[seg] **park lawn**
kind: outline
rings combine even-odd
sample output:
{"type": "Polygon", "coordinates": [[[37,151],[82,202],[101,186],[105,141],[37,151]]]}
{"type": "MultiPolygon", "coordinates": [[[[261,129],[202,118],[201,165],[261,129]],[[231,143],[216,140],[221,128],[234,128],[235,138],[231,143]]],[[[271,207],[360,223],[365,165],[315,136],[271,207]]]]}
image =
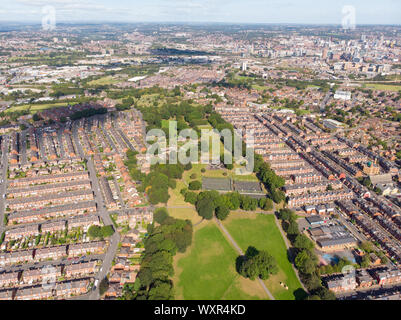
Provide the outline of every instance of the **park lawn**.
{"type": "Polygon", "coordinates": [[[230,177],[230,173],[229,170],[225,169],[218,169],[216,170],[207,170],[204,174],[203,172],[202,177],[217,178],[228,178],[230,177]]]}
{"type": "Polygon", "coordinates": [[[17,105],[19,106],[14,106],[6,110],[5,111],[6,115],[8,113],[16,112],[25,111],[29,110],[30,106],[31,105],[17,105]]]}
{"type": "Polygon", "coordinates": [[[65,103],[53,103],[37,105],[32,105],[30,109],[31,114],[32,113],[37,113],[35,112],[42,111],[48,109],[60,107],[64,107],[68,105],[69,104],[73,104],[76,102],[67,102],[69,103],[63,102],[65,103]]]}
{"type": "Polygon", "coordinates": [[[169,129],[167,128],[169,128],[169,124],[170,120],[165,120],[164,118],[161,122],[162,129],[163,128],[169,129]]]}
{"type": "Polygon", "coordinates": [[[257,85],[258,84],[254,84],[253,83],[252,88],[259,91],[263,91],[269,89],[265,86],[257,85]]]}
{"type": "Polygon", "coordinates": [[[232,174],[232,176],[233,180],[244,181],[250,181],[257,182],[259,181],[255,174],[247,175],[240,175],[232,174]]]}
{"type": "Polygon", "coordinates": [[[153,106],[155,102],[156,103],[158,107],[166,103],[166,99],[163,95],[163,97],[156,93],[157,94],[146,94],[141,96],[140,99],[135,99],[135,104],[139,106],[144,107],[153,106]]]}
{"type": "Polygon", "coordinates": [[[168,208],[169,215],[177,219],[190,220],[192,223],[194,225],[200,222],[202,219],[198,214],[194,207],[193,206],[192,208],[190,204],[188,204],[189,208],[168,208]]]}
{"type": "Polygon", "coordinates": [[[183,179],[187,184],[192,181],[196,180],[200,180],[202,174],[201,170],[207,166],[204,164],[192,164],[192,169],[184,172],[183,175],[183,179]],[[196,174],[196,178],[195,179],[191,179],[190,177],[192,174],[196,174]]]}
{"type": "Polygon", "coordinates": [[[185,202],[184,200],[184,196],[180,194],[181,189],[185,188],[189,188],[188,187],[189,182],[197,180],[201,181],[201,169],[205,167],[205,165],[203,164],[193,164],[192,169],[184,172],[183,175],[182,179],[178,180],[175,181],[177,181],[177,185],[175,189],[169,189],[169,192],[170,198],[168,202],[168,206],[179,206],[186,205],[191,206],[190,204],[185,202]],[[191,174],[196,174],[197,178],[195,179],[190,179],[191,174]]]}
{"type": "Polygon", "coordinates": [[[30,113],[33,114],[39,111],[40,111],[52,108],[67,106],[69,104],[73,104],[73,102],[68,102],[70,103],[62,102],[64,103],[58,102],[60,103],[35,104],[31,105],[24,105],[14,106],[6,110],[6,114],[7,113],[18,111],[24,111],[29,110],[30,113]]]}
{"type": "Polygon", "coordinates": [[[186,188],[188,187],[183,180],[175,180],[177,181],[176,188],[174,189],[169,188],[169,193],[170,197],[167,203],[168,206],[175,206],[190,205],[190,204],[185,202],[184,199],[183,195],[180,194],[181,189],[186,188]]]}
{"type": "Polygon", "coordinates": [[[118,81],[111,76],[106,76],[98,79],[93,80],[89,82],[88,81],[88,85],[109,85],[117,83],[118,81]]]}
{"type": "Polygon", "coordinates": [[[259,250],[266,250],[275,258],[279,267],[279,273],[270,277],[265,283],[269,290],[277,300],[294,300],[296,297],[294,293],[298,290],[302,288],[293,268],[287,257],[287,250],[284,241],[272,215],[266,215],[254,213],[249,214],[239,213],[231,213],[229,218],[223,222],[228,231],[245,253],[249,246],[253,246],[259,250]],[[281,281],[289,287],[289,290],[284,289],[280,284],[281,281]]]}
{"type": "Polygon", "coordinates": [[[255,182],[259,181],[255,174],[247,175],[236,175],[235,173],[235,169],[231,170],[225,169],[218,169],[216,170],[208,170],[204,173],[202,175],[203,177],[216,178],[233,178],[234,180],[245,181],[255,181],[255,182]]]}
{"type": "Polygon", "coordinates": [[[394,85],[380,84],[372,83],[368,83],[364,85],[368,88],[371,88],[376,90],[387,91],[393,91],[397,92],[401,90],[401,85],[394,85]]]}
{"type": "Polygon", "coordinates": [[[174,279],[175,297],[177,299],[194,300],[198,299],[211,300],[217,300],[267,299],[267,296],[261,287],[258,282],[251,281],[247,279],[243,279],[235,270],[235,262],[238,255],[224,237],[213,221],[203,222],[203,223],[195,228],[193,243],[184,254],[177,254],[174,259],[174,263],[175,275],[174,279]]]}

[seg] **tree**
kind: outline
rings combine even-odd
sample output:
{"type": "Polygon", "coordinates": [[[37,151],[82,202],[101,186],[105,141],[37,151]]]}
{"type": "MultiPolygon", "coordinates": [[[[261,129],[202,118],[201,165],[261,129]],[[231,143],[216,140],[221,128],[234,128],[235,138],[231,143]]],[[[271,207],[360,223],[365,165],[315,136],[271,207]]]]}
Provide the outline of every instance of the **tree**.
{"type": "Polygon", "coordinates": [[[285,230],[289,236],[295,236],[299,234],[299,229],[298,224],[294,221],[290,221],[290,222],[285,224],[285,230]]]}
{"type": "Polygon", "coordinates": [[[314,272],[310,274],[303,274],[301,273],[300,275],[302,282],[309,291],[318,289],[319,288],[322,286],[320,277],[314,272]]]}
{"type": "Polygon", "coordinates": [[[89,237],[93,239],[94,238],[98,238],[102,237],[101,227],[96,225],[93,225],[89,227],[88,232],[89,237]]]}
{"type": "Polygon", "coordinates": [[[112,225],[106,225],[108,226],[103,226],[101,229],[101,233],[103,238],[106,238],[112,236],[114,234],[114,230],[112,225]]]}
{"type": "Polygon", "coordinates": [[[229,208],[225,206],[218,206],[215,211],[216,217],[220,220],[225,220],[228,216],[230,212],[229,208]]]}
{"type": "Polygon", "coordinates": [[[38,113],[35,113],[32,118],[34,122],[35,121],[39,121],[43,119],[39,116],[39,114],[38,113]]]}
{"type": "Polygon", "coordinates": [[[160,203],[167,203],[170,197],[168,193],[168,188],[158,187],[152,186],[148,193],[149,201],[150,203],[154,205],[160,203]]]}
{"type": "Polygon", "coordinates": [[[199,181],[193,181],[189,183],[189,190],[200,190],[202,186],[201,182],[199,181]]]}
{"type": "Polygon", "coordinates": [[[241,203],[240,198],[240,194],[237,192],[230,192],[232,193],[228,193],[222,196],[222,202],[224,202],[230,210],[238,210],[238,207],[239,209],[241,203]]]}
{"type": "Polygon", "coordinates": [[[173,287],[171,281],[165,281],[157,280],[152,286],[149,291],[148,296],[148,300],[172,300],[174,297],[173,291],[173,287]]]}
{"type": "Polygon", "coordinates": [[[103,278],[105,279],[102,279],[99,285],[99,292],[101,296],[107,291],[109,287],[109,283],[107,278],[103,278]]]}
{"type": "Polygon", "coordinates": [[[279,203],[285,200],[285,195],[283,191],[276,189],[274,189],[274,190],[270,192],[272,200],[276,203],[279,203]]]}
{"type": "Polygon", "coordinates": [[[292,216],[294,215],[293,211],[292,211],[289,209],[280,209],[279,214],[278,212],[278,217],[280,220],[289,221],[292,216]]]}
{"type": "Polygon", "coordinates": [[[374,248],[374,245],[369,241],[363,241],[362,243],[361,241],[360,247],[362,250],[368,253],[369,253],[373,252],[374,248]]]}
{"type": "Polygon", "coordinates": [[[157,209],[156,209],[153,216],[155,221],[160,224],[164,224],[163,223],[168,216],[169,216],[168,212],[166,208],[159,208],[157,209]]]}
{"type": "Polygon", "coordinates": [[[197,201],[196,206],[198,214],[205,219],[210,220],[213,218],[214,205],[212,200],[208,198],[204,198],[197,201]]]}
{"type": "Polygon", "coordinates": [[[92,225],[88,230],[88,234],[90,238],[94,239],[95,238],[105,238],[109,237],[114,234],[114,230],[112,226],[112,225],[105,226],[101,227],[96,225],[92,225]]]}
{"type": "Polygon", "coordinates": [[[263,280],[268,279],[271,274],[275,274],[278,272],[278,268],[277,263],[273,256],[271,256],[268,252],[264,251],[257,251],[257,253],[252,256],[246,256],[243,262],[239,268],[239,271],[241,275],[252,280],[255,280],[257,276],[263,280]]]}
{"type": "Polygon", "coordinates": [[[374,186],[374,192],[379,195],[382,195],[383,193],[383,192],[380,188],[376,186],[375,188],[374,186]]]}
{"type": "Polygon", "coordinates": [[[269,211],[273,209],[274,208],[273,203],[273,201],[269,198],[261,198],[259,201],[259,207],[264,210],[267,211],[269,211]]]}
{"type": "Polygon", "coordinates": [[[366,268],[369,267],[370,263],[370,259],[368,254],[366,254],[362,257],[361,262],[360,264],[362,268],[366,268]]]}
{"type": "Polygon", "coordinates": [[[184,198],[185,202],[186,202],[190,203],[194,205],[196,203],[197,199],[197,194],[193,192],[186,192],[184,198]]]}
{"type": "Polygon", "coordinates": [[[295,248],[300,249],[306,249],[311,250],[314,248],[314,244],[313,243],[306,235],[300,234],[295,238],[294,244],[295,248]]]}
{"type": "Polygon", "coordinates": [[[309,274],[313,273],[316,269],[316,264],[315,257],[312,256],[313,253],[307,250],[303,250],[296,256],[295,261],[295,265],[299,270],[301,272],[305,274],[309,274]]]}
{"type": "Polygon", "coordinates": [[[322,299],[320,300],[336,300],[336,297],[334,293],[328,289],[324,287],[320,287],[313,293],[317,295],[322,299]]]}
{"type": "Polygon", "coordinates": [[[209,220],[213,218],[214,211],[218,204],[222,201],[222,197],[220,195],[217,191],[211,190],[213,191],[206,191],[199,193],[198,198],[196,203],[196,207],[198,214],[204,218],[209,220]]]}
{"type": "Polygon", "coordinates": [[[250,197],[248,196],[240,195],[240,205],[241,209],[248,211],[255,211],[258,205],[258,200],[250,197]]]}

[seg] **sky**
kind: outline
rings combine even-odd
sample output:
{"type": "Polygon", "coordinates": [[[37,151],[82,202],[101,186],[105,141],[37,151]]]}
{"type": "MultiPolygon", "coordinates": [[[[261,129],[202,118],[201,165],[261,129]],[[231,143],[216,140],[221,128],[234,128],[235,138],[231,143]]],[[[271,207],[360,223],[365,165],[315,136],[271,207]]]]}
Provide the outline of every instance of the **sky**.
{"type": "Polygon", "coordinates": [[[0,0],[0,22],[14,21],[19,22],[41,22],[44,15],[50,13],[48,6],[54,8],[56,22],[69,22],[73,23],[86,22],[209,22],[236,23],[271,23],[312,24],[341,24],[344,17],[342,10],[344,6],[350,5],[355,8],[355,24],[401,24],[401,0],[274,0],[10,0],[0,0]]]}

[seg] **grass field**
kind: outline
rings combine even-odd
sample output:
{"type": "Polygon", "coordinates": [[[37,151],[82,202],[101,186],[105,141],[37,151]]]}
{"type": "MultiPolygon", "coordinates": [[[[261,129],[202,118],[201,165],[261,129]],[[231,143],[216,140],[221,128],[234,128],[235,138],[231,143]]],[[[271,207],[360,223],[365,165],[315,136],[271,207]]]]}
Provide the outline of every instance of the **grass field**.
{"type": "Polygon", "coordinates": [[[205,165],[201,164],[193,164],[192,169],[184,172],[183,175],[182,179],[178,180],[177,181],[177,185],[175,189],[169,189],[169,192],[170,198],[167,205],[172,206],[177,206],[186,205],[190,206],[190,204],[185,202],[183,197],[180,192],[182,188],[188,188],[188,185],[190,181],[199,180],[200,182],[201,178],[201,169],[205,167],[205,165]],[[196,174],[196,178],[194,179],[189,178],[192,174],[196,174]]]}
{"type": "Polygon", "coordinates": [[[386,91],[393,91],[397,92],[401,90],[401,85],[391,85],[381,84],[371,83],[367,83],[366,85],[365,83],[366,88],[369,88],[377,90],[386,91]]]}
{"type": "MultiPolygon", "coordinates": [[[[175,218],[180,219],[189,220],[193,223],[191,224],[196,224],[200,222],[202,219],[193,207],[189,207],[187,208],[168,208],[169,215],[175,218]]],[[[187,204],[188,205],[190,206],[191,205],[187,204]]]]}
{"type": "Polygon", "coordinates": [[[231,213],[230,217],[224,222],[224,225],[240,247],[245,252],[250,245],[260,250],[265,250],[275,257],[279,267],[279,273],[271,277],[265,281],[266,285],[275,298],[281,300],[292,300],[296,298],[296,291],[300,289],[301,285],[296,276],[295,272],[287,258],[287,250],[284,241],[278,228],[275,223],[273,215],[265,215],[253,213],[244,215],[240,213],[231,213]],[[280,284],[281,281],[289,287],[289,290],[284,289],[280,284]]]}
{"type": "Polygon", "coordinates": [[[136,105],[142,107],[155,106],[159,107],[167,102],[166,98],[165,97],[161,97],[159,94],[145,94],[147,95],[142,95],[140,99],[136,99],[135,102],[136,105]]]}
{"type": "Polygon", "coordinates": [[[74,104],[74,102],[68,102],[70,103],[63,102],[59,102],[61,103],[48,103],[44,104],[28,105],[24,105],[14,106],[10,108],[5,111],[7,113],[19,111],[24,111],[29,110],[30,113],[33,114],[39,111],[40,111],[52,108],[67,106],[69,104],[74,104]]]}
{"type": "Polygon", "coordinates": [[[215,178],[233,178],[234,180],[247,181],[258,181],[258,180],[255,174],[247,175],[237,175],[235,174],[235,170],[219,169],[217,170],[207,170],[202,176],[206,177],[215,178]]]}
{"type": "Polygon", "coordinates": [[[118,82],[119,81],[115,79],[111,76],[107,76],[88,82],[88,85],[94,85],[92,86],[101,85],[109,85],[114,84],[118,82]]]}
{"type": "Polygon", "coordinates": [[[210,221],[202,224],[195,232],[192,246],[188,248],[186,253],[176,255],[175,260],[175,273],[174,282],[176,299],[194,300],[199,299],[211,300],[213,299],[220,300],[267,299],[267,296],[258,282],[245,279],[238,275],[235,269],[235,261],[238,255],[224,237],[214,222],[210,221]]]}

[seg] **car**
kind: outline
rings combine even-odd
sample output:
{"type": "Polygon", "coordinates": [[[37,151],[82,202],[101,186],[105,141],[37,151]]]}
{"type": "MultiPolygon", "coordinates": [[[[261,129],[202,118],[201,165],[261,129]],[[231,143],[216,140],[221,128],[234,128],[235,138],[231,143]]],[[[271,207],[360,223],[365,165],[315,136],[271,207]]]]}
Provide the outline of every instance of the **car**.
{"type": "Polygon", "coordinates": [[[99,281],[100,280],[96,279],[94,284],[93,289],[96,289],[99,281]]]}

